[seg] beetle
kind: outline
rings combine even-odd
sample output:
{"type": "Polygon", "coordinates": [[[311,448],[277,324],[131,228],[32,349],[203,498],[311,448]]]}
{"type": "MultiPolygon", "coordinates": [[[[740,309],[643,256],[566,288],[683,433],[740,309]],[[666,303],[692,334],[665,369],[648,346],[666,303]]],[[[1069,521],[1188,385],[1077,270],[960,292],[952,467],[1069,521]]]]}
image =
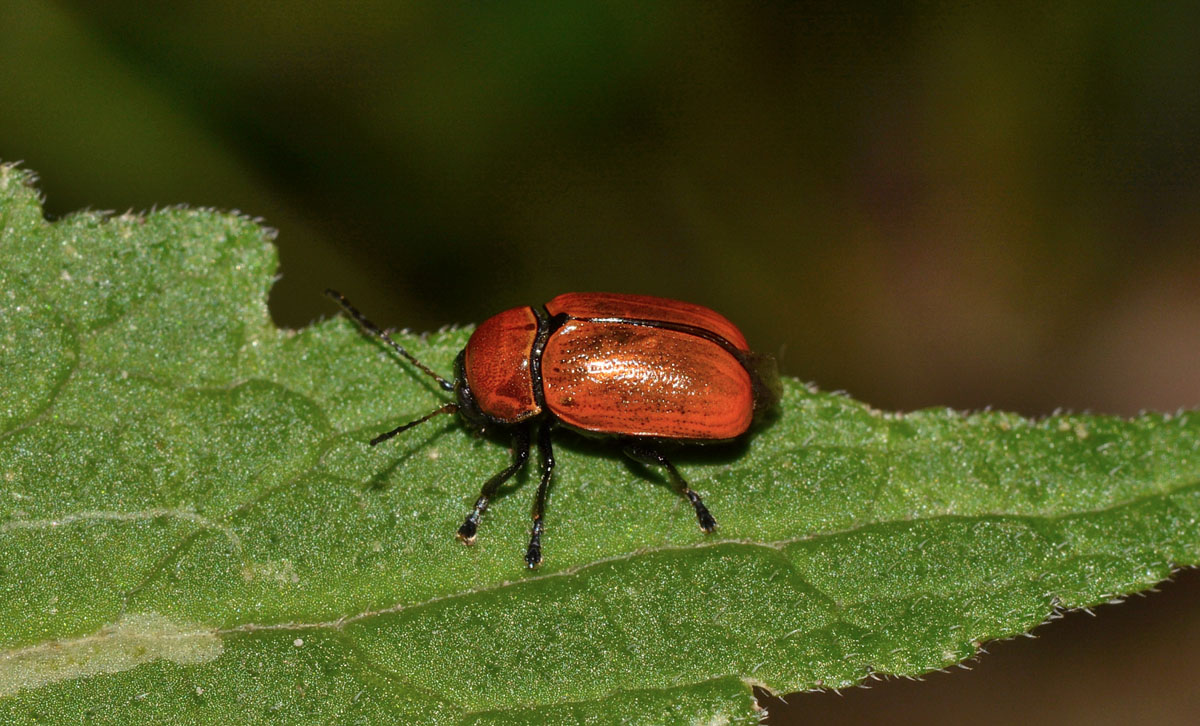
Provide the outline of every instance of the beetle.
{"type": "Polygon", "coordinates": [[[453,381],[436,374],[362,314],[339,292],[329,289],[325,292],[368,332],[376,335],[456,398],[421,417],[379,435],[369,442],[373,447],[438,415],[457,413],[467,427],[481,433],[496,430],[511,434],[513,462],[484,483],[476,502],[456,534],[467,545],[474,543],[482,517],[498,488],[526,465],[534,435],[540,460],[540,480],[532,511],[532,529],[524,561],[530,569],[541,564],[545,506],[554,465],[550,431],[558,425],[584,435],[618,439],[626,456],[643,464],[662,466],[676,491],[692,503],[700,529],[710,534],[717,524],[701,499],[660,450],[668,444],[708,444],[738,440],[775,408],[781,392],[774,359],[751,351],[742,333],[727,318],[703,306],[659,297],[608,293],[565,293],[542,306],[521,306],[496,314],[477,327],[456,359],[453,381]]]}

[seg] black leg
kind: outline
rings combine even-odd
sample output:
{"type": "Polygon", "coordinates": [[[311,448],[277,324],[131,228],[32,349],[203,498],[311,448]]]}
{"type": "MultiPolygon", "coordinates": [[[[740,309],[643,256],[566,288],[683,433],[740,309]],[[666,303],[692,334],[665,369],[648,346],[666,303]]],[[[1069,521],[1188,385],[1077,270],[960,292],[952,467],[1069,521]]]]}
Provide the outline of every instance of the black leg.
{"type": "Polygon", "coordinates": [[[676,490],[690,501],[694,508],[700,528],[707,533],[712,532],[716,527],[716,522],[702,501],[699,495],[688,486],[686,482],[671,463],[659,452],[643,443],[634,441],[625,443],[624,451],[627,456],[641,463],[665,467],[669,478],[676,490]]]}
{"type": "Polygon", "coordinates": [[[495,493],[498,488],[524,466],[528,458],[530,443],[529,431],[528,427],[523,426],[516,429],[513,438],[513,461],[511,465],[489,479],[482,488],[481,493],[472,510],[458,530],[457,535],[464,543],[469,545],[474,543],[479,522],[487,507],[490,499],[495,493]]]}
{"type": "Polygon", "coordinates": [[[532,569],[538,566],[542,559],[540,540],[544,529],[543,519],[548,490],[555,464],[550,437],[551,427],[548,422],[541,425],[538,436],[538,446],[541,468],[541,477],[532,513],[533,522],[530,540],[526,556],[527,566],[532,569]]]}

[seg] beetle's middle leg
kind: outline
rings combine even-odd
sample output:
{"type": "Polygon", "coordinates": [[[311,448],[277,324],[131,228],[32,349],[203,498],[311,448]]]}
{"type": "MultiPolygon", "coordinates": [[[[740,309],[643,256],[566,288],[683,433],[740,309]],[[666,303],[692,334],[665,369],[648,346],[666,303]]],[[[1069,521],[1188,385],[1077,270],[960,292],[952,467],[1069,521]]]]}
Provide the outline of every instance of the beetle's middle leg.
{"type": "Polygon", "coordinates": [[[530,443],[529,429],[526,425],[516,428],[513,438],[513,463],[489,479],[484,485],[474,507],[458,530],[457,535],[464,543],[469,545],[474,543],[478,526],[491,498],[499,487],[524,466],[528,458],[530,443]]]}
{"type": "Polygon", "coordinates": [[[673,465],[660,453],[655,449],[641,442],[635,441],[627,441],[624,445],[623,450],[625,454],[634,460],[644,464],[661,466],[665,468],[669,478],[678,493],[686,497],[693,505],[700,528],[707,533],[712,532],[716,527],[716,522],[696,492],[691,489],[673,465]]]}
{"type": "Polygon", "coordinates": [[[526,556],[526,563],[529,568],[535,568],[542,560],[540,540],[544,529],[543,519],[550,481],[555,464],[550,437],[551,427],[550,422],[543,422],[540,427],[538,435],[538,448],[541,467],[541,478],[532,512],[533,521],[530,540],[526,556]]]}

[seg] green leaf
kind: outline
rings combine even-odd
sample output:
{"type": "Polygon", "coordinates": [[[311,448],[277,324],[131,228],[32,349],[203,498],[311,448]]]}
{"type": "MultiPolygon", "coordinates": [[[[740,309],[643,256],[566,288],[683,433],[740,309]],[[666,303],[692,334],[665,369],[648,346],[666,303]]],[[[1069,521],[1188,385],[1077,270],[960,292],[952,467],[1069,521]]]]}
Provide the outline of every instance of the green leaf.
{"type": "MultiPolygon", "coordinates": [[[[1028,631],[1059,609],[1089,606],[1148,587],[1200,555],[1200,414],[1146,415],[1133,420],[1067,415],[1032,421],[1008,414],[931,410],[891,415],[787,379],[780,419],[743,445],[681,452],[676,461],[721,524],[708,537],[660,475],[627,463],[607,444],[561,434],[541,570],[522,567],[534,478],[526,472],[494,502],[471,549],[453,537],[484,479],[508,463],[505,445],[470,436],[446,417],[373,448],[370,437],[441,403],[438,389],[340,316],[299,331],[277,330],[264,305],[277,262],[267,232],[250,220],[207,210],[169,209],[143,216],[83,214],[45,222],[28,173],[5,165],[0,175],[0,722],[58,722],[597,723],[745,723],[757,720],[750,684],[783,692],[854,684],[872,673],[915,675],[971,657],[983,641],[1028,631]]],[[[470,331],[452,330],[403,341],[434,369],[447,372],[470,331]]],[[[402,319],[402,311],[371,311],[381,322],[402,319]]]]}

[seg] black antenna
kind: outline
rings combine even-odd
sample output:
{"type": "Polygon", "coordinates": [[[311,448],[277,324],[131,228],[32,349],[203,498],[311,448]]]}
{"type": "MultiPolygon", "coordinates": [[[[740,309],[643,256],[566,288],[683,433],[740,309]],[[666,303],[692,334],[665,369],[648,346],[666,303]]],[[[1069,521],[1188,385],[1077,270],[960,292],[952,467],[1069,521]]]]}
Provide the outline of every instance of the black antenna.
{"type": "MultiPolygon", "coordinates": [[[[442,389],[446,391],[454,391],[454,384],[439,375],[422,363],[391,338],[388,334],[373,323],[360,312],[338,291],[331,289],[326,289],[325,294],[336,301],[365,329],[381,338],[389,344],[402,356],[426,374],[438,381],[442,389]]],[[[372,442],[373,444],[396,434],[407,427],[402,427],[372,442]]],[[[435,414],[452,412],[439,409],[435,414]]],[[[419,423],[430,417],[425,418],[413,423],[419,423]]]]}
{"type": "Polygon", "coordinates": [[[377,436],[369,442],[372,447],[387,440],[410,428],[425,422],[438,415],[445,414],[451,414],[457,412],[459,408],[458,404],[454,403],[448,403],[438,408],[418,419],[400,426],[390,431],[377,436]]]}

